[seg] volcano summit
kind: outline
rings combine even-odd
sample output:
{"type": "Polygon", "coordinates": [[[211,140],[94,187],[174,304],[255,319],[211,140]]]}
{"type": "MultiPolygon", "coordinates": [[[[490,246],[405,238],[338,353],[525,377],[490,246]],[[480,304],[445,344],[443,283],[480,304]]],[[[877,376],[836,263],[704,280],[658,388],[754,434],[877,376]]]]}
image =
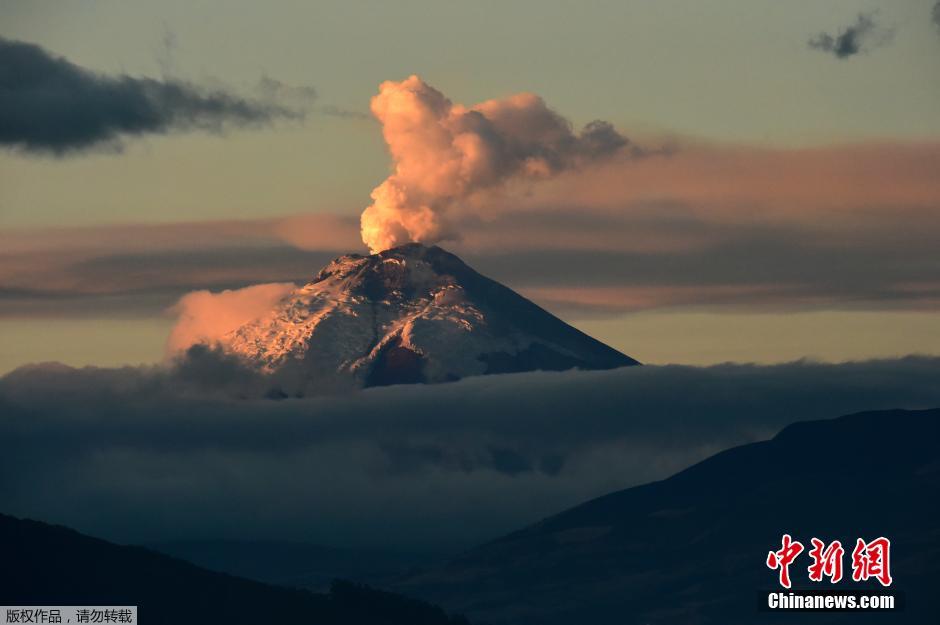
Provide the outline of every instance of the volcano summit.
{"type": "Polygon", "coordinates": [[[444,249],[412,243],[367,256],[355,254],[338,257],[321,270],[313,281],[285,296],[271,312],[238,328],[225,337],[221,347],[259,369],[290,381],[290,387],[364,387],[408,383],[432,383],[450,381],[474,375],[542,370],[605,369],[640,364],[633,359],[579,331],[508,288],[481,275],[444,249]]]}

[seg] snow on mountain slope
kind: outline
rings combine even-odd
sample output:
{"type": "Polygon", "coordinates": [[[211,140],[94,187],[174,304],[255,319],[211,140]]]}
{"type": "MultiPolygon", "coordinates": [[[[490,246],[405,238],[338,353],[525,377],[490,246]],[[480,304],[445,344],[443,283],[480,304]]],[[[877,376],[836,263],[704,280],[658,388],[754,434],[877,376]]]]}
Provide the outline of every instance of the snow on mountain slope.
{"type": "Polygon", "coordinates": [[[235,330],[224,339],[223,347],[267,373],[278,373],[321,384],[358,387],[405,383],[450,381],[472,375],[536,370],[605,369],[639,363],[581,332],[507,288],[475,272],[455,256],[437,247],[410,244],[369,256],[347,255],[333,260],[311,282],[287,295],[271,312],[235,330]]]}

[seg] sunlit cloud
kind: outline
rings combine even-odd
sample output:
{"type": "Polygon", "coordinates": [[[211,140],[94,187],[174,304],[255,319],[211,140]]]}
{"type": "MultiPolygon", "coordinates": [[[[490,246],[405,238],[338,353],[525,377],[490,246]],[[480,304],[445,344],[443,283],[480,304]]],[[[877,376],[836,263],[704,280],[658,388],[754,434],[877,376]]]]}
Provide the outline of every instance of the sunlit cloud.
{"type": "Polygon", "coordinates": [[[514,178],[543,179],[577,166],[611,156],[625,149],[630,142],[605,121],[593,121],[578,134],[572,131],[570,122],[549,108],[539,96],[528,92],[486,101],[470,107],[455,104],[416,75],[401,81],[385,81],[371,103],[372,112],[382,125],[383,134],[394,163],[393,173],[372,192],[373,203],[363,212],[361,220],[363,241],[374,252],[414,241],[430,244],[459,238],[459,230],[449,214],[457,204],[466,209],[471,198],[501,185],[514,178]]]}
{"type": "Polygon", "coordinates": [[[170,334],[167,346],[168,354],[178,353],[196,344],[212,344],[242,325],[260,317],[271,310],[275,304],[294,289],[296,285],[289,283],[272,283],[255,285],[235,290],[228,290],[216,293],[203,290],[190,293],[181,298],[172,311],[177,315],[177,322],[170,334]]]}

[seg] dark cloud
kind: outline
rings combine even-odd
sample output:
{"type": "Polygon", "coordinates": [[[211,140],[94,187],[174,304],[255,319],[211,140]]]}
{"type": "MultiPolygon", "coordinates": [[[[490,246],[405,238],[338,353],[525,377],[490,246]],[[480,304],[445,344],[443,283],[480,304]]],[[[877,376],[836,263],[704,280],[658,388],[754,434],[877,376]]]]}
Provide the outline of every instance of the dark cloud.
{"type": "Polygon", "coordinates": [[[602,158],[616,153],[630,143],[628,139],[622,135],[608,122],[601,120],[594,120],[585,126],[577,142],[578,149],[586,158],[602,158]]]}
{"type": "Polygon", "coordinates": [[[940,2],[937,2],[933,7],[931,17],[932,15],[932,20],[938,29],[940,29],[940,2]]]}
{"type": "Polygon", "coordinates": [[[185,82],[168,79],[137,78],[125,75],[109,76],[92,72],[51,54],[37,45],[0,38],[0,145],[27,151],[60,155],[96,147],[119,148],[122,137],[195,130],[218,132],[229,126],[247,126],[267,123],[277,119],[298,119],[303,117],[306,104],[315,94],[307,88],[289,88],[270,78],[263,79],[260,88],[264,93],[259,98],[246,98],[222,89],[206,89],[185,82]]]}
{"type": "Polygon", "coordinates": [[[80,255],[30,252],[7,256],[9,271],[0,271],[0,318],[40,315],[52,317],[134,317],[159,315],[188,292],[205,289],[216,291],[237,289],[259,283],[276,282],[307,282],[338,253],[331,251],[305,251],[285,245],[222,247],[204,250],[191,249],[96,255],[80,255]]]}
{"type": "MultiPolygon", "coordinates": [[[[703,223],[689,226],[713,242],[705,246],[660,250],[513,250],[466,255],[465,260],[481,272],[545,303],[553,310],[577,314],[594,308],[597,313],[692,305],[756,310],[772,306],[778,310],[813,309],[893,308],[914,310],[933,307],[940,298],[940,287],[934,279],[940,267],[932,242],[914,232],[902,232],[887,225],[881,237],[847,242],[797,228],[725,225],[717,226],[703,223]],[[638,298],[592,303],[587,294],[605,289],[610,293],[636,294],[638,298]],[[906,242],[900,252],[898,246],[902,240],[906,242]]],[[[684,225],[663,223],[658,230],[662,232],[684,225]]]]}
{"type": "Polygon", "coordinates": [[[846,59],[861,52],[865,52],[890,42],[894,32],[877,24],[874,13],[868,14],[859,14],[855,23],[836,35],[825,32],[820,33],[809,40],[808,44],[811,48],[832,54],[840,59],[846,59]]]}
{"type": "Polygon", "coordinates": [[[832,365],[801,363],[771,366],[640,367],[601,372],[538,373],[480,377],[446,385],[390,387],[349,394],[281,400],[237,398],[258,381],[236,363],[204,349],[176,368],[72,369],[56,364],[23,368],[0,378],[0,497],[6,513],[41,518],[121,541],[165,540],[197,537],[298,539],[322,543],[431,549],[459,548],[499,535],[593,496],[663,477],[729,446],[769,437],[789,422],[888,407],[921,408],[940,405],[940,359],[913,358],[832,365]]]}

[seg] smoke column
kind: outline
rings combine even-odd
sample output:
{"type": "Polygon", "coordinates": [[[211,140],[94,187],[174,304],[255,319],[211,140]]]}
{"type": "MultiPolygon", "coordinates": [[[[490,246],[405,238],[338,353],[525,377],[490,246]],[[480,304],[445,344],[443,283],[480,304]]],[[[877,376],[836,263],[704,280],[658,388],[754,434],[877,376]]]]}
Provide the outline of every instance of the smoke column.
{"type": "Polygon", "coordinates": [[[363,240],[373,253],[410,242],[432,243],[457,237],[448,221],[448,212],[456,205],[478,193],[494,188],[513,178],[545,178],[578,165],[621,152],[630,142],[605,121],[592,121],[579,133],[574,133],[568,121],[547,107],[539,95],[520,93],[504,99],[489,100],[468,108],[452,102],[416,75],[399,82],[385,81],[371,101],[371,110],[380,123],[394,163],[393,173],[371,193],[373,202],[361,215],[361,232],[363,240]]]}

